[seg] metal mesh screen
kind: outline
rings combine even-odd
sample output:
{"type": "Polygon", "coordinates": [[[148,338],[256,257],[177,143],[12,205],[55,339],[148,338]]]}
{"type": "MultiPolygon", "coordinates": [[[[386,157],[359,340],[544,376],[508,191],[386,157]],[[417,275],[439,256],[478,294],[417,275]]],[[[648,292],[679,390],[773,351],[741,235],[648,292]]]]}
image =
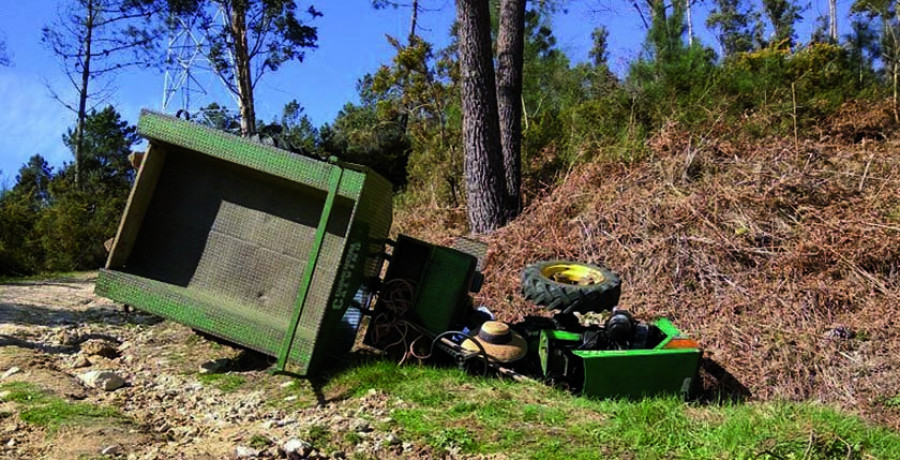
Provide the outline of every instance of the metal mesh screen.
{"type": "Polygon", "coordinates": [[[154,183],[143,183],[140,174],[128,207],[139,193],[152,193],[144,209],[126,209],[126,217],[143,218],[130,246],[118,242],[130,239],[120,231],[110,260],[125,260],[120,266],[109,266],[99,277],[96,292],[270,355],[277,355],[296,325],[290,324],[296,311],[301,311],[288,358],[294,373],[308,373],[313,356],[343,353],[348,349],[347,338],[355,334],[358,319],[346,311],[351,299],[332,300],[340,272],[352,273],[353,293],[364,276],[378,275],[369,257],[345,256],[348,239],[369,254],[388,234],[391,217],[391,194],[388,182],[364,168],[343,170],[332,207],[326,210],[327,174],[336,166],[291,154],[168,117],[146,113],[140,122],[141,132],[166,149],[165,159],[154,183]],[[298,295],[322,213],[330,212],[305,302],[298,306],[298,295]]]}

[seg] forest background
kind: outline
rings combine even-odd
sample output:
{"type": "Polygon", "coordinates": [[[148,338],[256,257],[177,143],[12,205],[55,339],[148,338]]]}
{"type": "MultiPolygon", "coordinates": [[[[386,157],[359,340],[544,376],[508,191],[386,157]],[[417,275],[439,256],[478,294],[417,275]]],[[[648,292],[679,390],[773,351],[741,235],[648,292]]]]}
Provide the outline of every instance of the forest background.
{"type": "MultiPolygon", "coordinates": [[[[625,3],[626,11],[644,26],[641,51],[626,63],[609,64],[610,29],[599,24],[591,35],[587,62],[574,63],[557,41],[553,21],[578,2],[532,2],[528,5],[523,96],[523,168],[525,200],[575,165],[596,162],[641,162],[651,157],[647,141],[674,124],[702,142],[716,126],[739,124],[741,137],[789,136],[797,141],[848,102],[891,100],[891,123],[896,123],[896,84],[900,51],[900,24],[894,2],[861,0],[848,5],[828,2],[802,5],[787,0],[679,2],[644,0],[625,3]],[[815,24],[808,34],[798,33],[799,24],[815,24]]],[[[179,11],[178,3],[147,0],[74,0],[60,3],[66,14],[44,26],[43,46],[54,51],[77,89],[84,37],[72,32],[84,26],[90,6],[108,8],[107,16],[122,15],[123,21],[110,21],[103,33],[114,51],[97,54],[89,88],[83,84],[84,102],[49,84],[49,92],[74,113],[73,127],[62,134],[62,142],[79,160],[53,166],[38,152],[25,163],[0,195],[0,275],[20,276],[43,272],[98,268],[106,257],[103,242],[113,235],[134,175],[126,156],[139,145],[134,126],[112,105],[104,105],[113,93],[129,90],[106,85],[128,69],[167,65],[165,40],[172,35],[175,17],[212,16],[229,1],[198,2],[198,9],[179,11]]],[[[409,35],[385,38],[395,52],[391,60],[357,79],[358,102],[347,102],[333,120],[316,127],[298,100],[288,102],[280,114],[267,121],[252,116],[258,135],[302,154],[322,157],[333,156],[374,167],[395,184],[397,207],[401,216],[405,210],[426,208],[456,215],[459,226],[466,227],[459,211],[465,206],[458,64],[453,30],[431,32],[443,46],[434,45],[413,25],[409,35]]],[[[277,0],[283,18],[287,11],[297,22],[294,36],[282,35],[276,61],[266,60],[259,75],[296,63],[328,37],[317,35],[316,22],[322,15],[315,6],[277,0]]],[[[189,112],[193,120],[238,134],[249,116],[222,100],[189,112]]],[[[422,18],[432,13],[425,1],[404,4],[377,0],[370,7],[394,10],[411,21],[414,6],[422,18]]],[[[201,61],[227,85],[235,79],[211,45],[201,61]]],[[[2,42],[0,65],[15,65],[15,51],[2,42]]],[[[623,6],[597,3],[589,8],[600,13],[623,6]]]]}

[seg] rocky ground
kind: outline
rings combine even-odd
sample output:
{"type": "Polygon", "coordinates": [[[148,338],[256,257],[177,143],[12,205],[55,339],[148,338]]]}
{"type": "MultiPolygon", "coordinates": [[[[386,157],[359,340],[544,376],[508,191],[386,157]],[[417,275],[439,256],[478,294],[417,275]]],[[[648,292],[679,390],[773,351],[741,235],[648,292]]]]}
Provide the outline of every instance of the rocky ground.
{"type": "Polygon", "coordinates": [[[269,374],[267,358],[205,340],[186,327],[138,312],[124,312],[121,306],[93,294],[93,273],[60,280],[0,284],[0,389],[22,382],[36,386],[67,403],[116,408],[120,415],[114,417],[68,418],[57,426],[31,423],[21,420],[25,403],[8,400],[9,391],[0,393],[0,458],[117,458],[140,459],[205,458],[367,458],[428,456],[428,450],[404,441],[400,428],[391,419],[389,410],[404,405],[373,389],[361,397],[351,397],[337,389],[313,388],[307,381],[269,374]]]}

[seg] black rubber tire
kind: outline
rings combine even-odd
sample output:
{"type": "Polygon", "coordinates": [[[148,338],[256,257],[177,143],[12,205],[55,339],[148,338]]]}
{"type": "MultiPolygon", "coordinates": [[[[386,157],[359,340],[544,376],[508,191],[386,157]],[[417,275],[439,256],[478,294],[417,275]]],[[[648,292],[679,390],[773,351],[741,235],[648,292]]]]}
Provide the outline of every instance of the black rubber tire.
{"type": "Polygon", "coordinates": [[[564,314],[594,312],[611,309],[618,304],[621,292],[621,281],[618,275],[606,268],[594,265],[564,260],[542,261],[528,266],[522,273],[522,292],[525,298],[550,310],[559,311],[564,314]],[[603,280],[598,283],[587,285],[568,284],[556,281],[545,275],[545,268],[557,265],[575,265],[588,268],[603,274],[603,280]]]}

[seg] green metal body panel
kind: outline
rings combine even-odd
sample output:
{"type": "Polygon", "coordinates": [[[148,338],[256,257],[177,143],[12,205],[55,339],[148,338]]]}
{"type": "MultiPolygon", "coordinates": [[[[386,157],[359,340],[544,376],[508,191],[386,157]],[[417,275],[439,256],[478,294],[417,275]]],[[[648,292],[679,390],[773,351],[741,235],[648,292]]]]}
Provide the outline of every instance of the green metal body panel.
{"type": "Polygon", "coordinates": [[[433,333],[441,333],[452,327],[460,318],[465,306],[468,295],[468,287],[477,262],[475,258],[459,251],[439,246],[435,246],[429,263],[422,278],[417,300],[414,307],[413,316],[414,320],[433,333]]]}
{"type": "Polygon", "coordinates": [[[147,156],[136,181],[107,265],[98,277],[96,293],[278,358],[279,369],[304,376],[336,357],[344,356],[355,338],[360,314],[351,304],[364,279],[379,275],[383,262],[373,255],[383,252],[391,221],[392,186],[384,179],[362,166],[318,161],[167,116],[143,112],[138,131],[150,140],[147,156]]]}
{"type": "Polygon", "coordinates": [[[568,363],[560,363],[553,360],[579,358],[583,376],[581,390],[584,395],[596,397],[612,397],[637,398],[661,394],[675,394],[686,395],[690,389],[697,372],[701,352],[698,348],[678,349],[666,349],[665,346],[673,339],[681,336],[680,332],[668,319],[662,318],[650,323],[664,334],[665,338],[651,349],[613,350],[571,350],[571,354],[554,352],[553,341],[564,341],[581,342],[581,335],[565,331],[545,330],[541,332],[539,352],[542,368],[547,376],[558,369],[567,367],[568,363]]]}
{"type": "Polygon", "coordinates": [[[461,328],[470,305],[468,293],[471,286],[478,262],[475,256],[450,248],[438,246],[403,235],[399,235],[392,251],[378,302],[374,306],[373,321],[368,328],[364,343],[377,347],[388,347],[402,339],[392,327],[386,330],[380,327],[399,319],[414,323],[432,335],[461,328]],[[393,289],[401,288],[401,293],[406,286],[412,287],[412,292],[406,307],[399,313],[388,305],[393,297],[393,289]]]}

